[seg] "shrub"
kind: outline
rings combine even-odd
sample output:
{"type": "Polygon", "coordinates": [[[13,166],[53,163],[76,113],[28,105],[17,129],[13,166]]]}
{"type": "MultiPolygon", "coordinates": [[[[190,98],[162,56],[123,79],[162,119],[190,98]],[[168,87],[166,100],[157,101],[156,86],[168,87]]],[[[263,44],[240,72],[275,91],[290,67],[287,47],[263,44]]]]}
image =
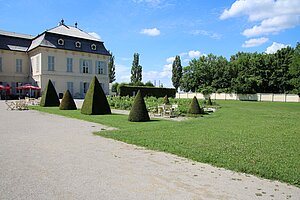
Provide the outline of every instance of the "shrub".
{"type": "Polygon", "coordinates": [[[164,97],[164,104],[169,105],[170,103],[170,102],[167,95],[164,97]]]}
{"type": "Polygon", "coordinates": [[[200,107],[198,101],[196,97],[194,97],[190,105],[190,107],[188,111],[189,114],[203,114],[203,111],[200,107]]]}
{"type": "Polygon", "coordinates": [[[136,86],[131,86],[123,84],[120,84],[118,87],[118,92],[120,96],[133,96],[133,94],[138,94],[136,93],[140,90],[144,96],[153,96],[159,98],[159,97],[163,97],[166,95],[168,95],[168,97],[175,97],[176,93],[176,90],[173,88],[162,88],[154,87],[136,86]]]}
{"type": "Polygon", "coordinates": [[[212,102],[210,97],[209,96],[206,104],[208,105],[212,105],[212,102]]]}
{"type": "Polygon", "coordinates": [[[87,92],[82,106],[81,111],[82,114],[91,115],[96,115],[111,114],[111,110],[109,105],[105,94],[96,76],[95,75],[91,82],[90,86],[87,92]]]}
{"type": "Polygon", "coordinates": [[[59,107],[60,110],[77,110],[77,108],[72,96],[69,90],[66,90],[66,91],[63,96],[62,100],[59,107]]]}
{"type": "Polygon", "coordinates": [[[150,119],[144,100],[140,90],[138,92],[134,100],[134,102],[132,106],[132,108],[129,115],[128,120],[134,122],[141,122],[150,121],[150,119]]]}
{"type": "Polygon", "coordinates": [[[60,102],[56,91],[55,88],[52,83],[50,79],[49,80],[46,87],[44,92],[43,93],[40,103],[40,106],[45,107],[55,107],[60,105],[60,102]]]}

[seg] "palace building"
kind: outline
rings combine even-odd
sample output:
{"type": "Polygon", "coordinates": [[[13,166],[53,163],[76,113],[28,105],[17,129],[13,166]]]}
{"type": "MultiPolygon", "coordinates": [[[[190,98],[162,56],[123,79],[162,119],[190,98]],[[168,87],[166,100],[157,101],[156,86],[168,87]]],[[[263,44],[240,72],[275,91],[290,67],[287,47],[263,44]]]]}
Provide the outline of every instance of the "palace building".
{"type": "Polygon", "coordinates": [[[55,87],[60,97],[68,89],[75,98],[84,98],[93,76],[97,77],[105,93],[109,94],[109,88],[108,65],[110,54],[105,47],[102,41],[79,29],[76,23],[74,27],[65,25],[63,19],[58,26],[48,30],[36,36],[14,33],[0,30],[0,85],[6,85],[11,86],[11,95],[24,94],[24,91],[17,91],[16,87],[27,84],[38,86],[43,90],[50,78],[55,87]]]}

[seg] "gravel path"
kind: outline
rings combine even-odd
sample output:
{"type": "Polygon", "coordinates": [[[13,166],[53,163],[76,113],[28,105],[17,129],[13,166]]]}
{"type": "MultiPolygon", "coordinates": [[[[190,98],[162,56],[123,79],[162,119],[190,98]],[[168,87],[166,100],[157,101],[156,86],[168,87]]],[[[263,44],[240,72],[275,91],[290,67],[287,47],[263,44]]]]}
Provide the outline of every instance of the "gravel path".
{"type": "Polygon", "coordinates": [[[300,189],[286,184],[257,178],[253,176],[242,174],[200,163],[195,162],[169,154],[147,150],[131,145],[93,135],[92,132],[110,128],[98,124],[32,111],[7,111],[4,102],[0,101],[0,200],[13,199],[52,199],[123,199],[133,200],[148,199],[200,199],[260,199],[300,199],[300,189]]]}

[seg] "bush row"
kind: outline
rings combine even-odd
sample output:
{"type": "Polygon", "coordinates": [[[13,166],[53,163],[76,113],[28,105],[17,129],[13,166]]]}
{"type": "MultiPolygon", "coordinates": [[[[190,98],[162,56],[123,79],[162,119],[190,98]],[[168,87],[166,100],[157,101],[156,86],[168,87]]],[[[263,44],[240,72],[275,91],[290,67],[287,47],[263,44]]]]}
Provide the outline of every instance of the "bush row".
{"type": "Polygon", "coordinates": [[[162,97],[163,97],[166,95],[169,97],[175,97],[176,93],[176,90],[172,88],[165,88],[151,87],[139,86],[135,86],[121,85],[118,87],[119,91],[119,95],[122,96],[132,96],[136,95],[139,90],[140,90],[143,96],[152,96],[157,98],[162,97]]]}

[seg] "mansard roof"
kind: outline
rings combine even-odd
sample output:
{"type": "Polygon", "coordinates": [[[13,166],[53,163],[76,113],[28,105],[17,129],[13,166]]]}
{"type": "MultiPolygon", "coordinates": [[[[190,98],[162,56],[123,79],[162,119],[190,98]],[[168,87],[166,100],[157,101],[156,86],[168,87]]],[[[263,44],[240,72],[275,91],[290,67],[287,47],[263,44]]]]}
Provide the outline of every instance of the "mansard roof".
{"type": "Polygon", "coordinates": [[[106,49],[102,41],[83,31],[75,27],[67,26],[63,23],[58,26],[51,29],[47,30],[41,34],[35,37],[29,35],[13,33],[12,32],[0,31],[0,49],[4,49],[11,50],[28,52],[38,47],[44,47],[62,49],[76,51],[106,55],[110,55],[106,49]],[[59,44],[58,40],[63,40],[63,44],[59,44]],[[75,45],[79,42],[81,47],[75,45]],[[93,50],[92,46],[96,46],[93,50]]]}

